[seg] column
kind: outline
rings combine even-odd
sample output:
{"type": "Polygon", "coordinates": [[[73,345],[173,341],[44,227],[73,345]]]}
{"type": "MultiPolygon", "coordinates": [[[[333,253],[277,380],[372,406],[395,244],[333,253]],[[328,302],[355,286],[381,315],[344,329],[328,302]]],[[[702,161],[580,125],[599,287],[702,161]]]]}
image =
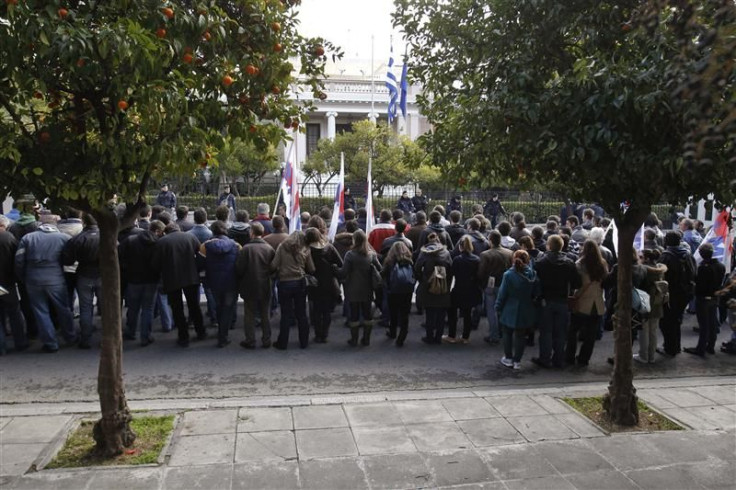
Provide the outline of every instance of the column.
{"type": "Polygon", "coordinates": [[[334,111],[326,112],[327,120],[327,137],[331,140],[335,140],[336,131],[336,127],[335,120],[338,114],[338,113],[334,111]]]}

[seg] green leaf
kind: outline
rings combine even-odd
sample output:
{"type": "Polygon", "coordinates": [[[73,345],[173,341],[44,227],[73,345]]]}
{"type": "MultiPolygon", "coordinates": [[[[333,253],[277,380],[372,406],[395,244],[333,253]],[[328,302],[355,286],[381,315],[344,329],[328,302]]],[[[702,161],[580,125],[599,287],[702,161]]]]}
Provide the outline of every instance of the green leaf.
{"type": "Polygon", "coordinates": [[[34,167],[32,170],[33,174],[37,176],[43,175],[44,171],[42,168],[38,167],[34,167]]]}

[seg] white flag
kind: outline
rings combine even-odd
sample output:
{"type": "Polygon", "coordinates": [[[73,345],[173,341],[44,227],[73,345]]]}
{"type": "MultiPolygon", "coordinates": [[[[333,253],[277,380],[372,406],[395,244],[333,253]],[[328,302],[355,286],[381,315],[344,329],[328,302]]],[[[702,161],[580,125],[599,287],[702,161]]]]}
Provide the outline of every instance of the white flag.
{"type": "Polygon", "coordinates": [[[372,159],[373,158],[369,157],[367,177],[367,191],[365,208],[366,210],[366,235],[370,235],[372,229],[374,224],[374,216],[372,196],[372,159]]]}
{"type": "Polygon", "coordinates": [[[328,234],[328,238],[332,243],[337,233],[338,225],[344,221],[344,155],[341,151],[341,164],[336,191],[332,217],[328,234]]]}

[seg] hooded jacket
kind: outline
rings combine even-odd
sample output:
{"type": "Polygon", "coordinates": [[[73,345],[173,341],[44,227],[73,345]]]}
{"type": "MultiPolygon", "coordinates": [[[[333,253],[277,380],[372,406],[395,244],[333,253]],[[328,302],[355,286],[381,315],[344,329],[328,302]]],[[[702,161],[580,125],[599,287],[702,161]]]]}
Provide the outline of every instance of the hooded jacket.
{"type": "Polygon", "coordinates": [[[62,257],[63,265],[68,266],[78,262],[76,272],[79,277],[83,277],[96,279],[100,277],[99,258],[100,234],[97,226],[88,226],[79,234],[69,240],[66,245],[62,257]]]}
{"type": "Polygon", "coordinates": [[[350,302],[369,302],[373,300],[372,272],[370,268],[373,267],[380,271],[381,267],[377,257],[377,254],[371,251],[367,256],[352,250],[346,254],[344,261],[344,265],[338,270],[337,275],[342,279],[346,299],[350,302]]]}
{"type": "Polygon", "coordinates": [[[121,270],[129,283],[136,284],[153,284],[158,282],[159,278],[154,266],[153,259],[157,237],[149,231],[143,231],[126,239],[118,245],[119,260],[121,265],[121,270]]]}
{"type": "Polygon", "coordinates": [[[228,237],[236,241],[239,245],[243,246],[250,241],[251,237],[250,228],[250,224],[242,222],[233,222],[231,227],[228,230],[228,237]]]}
{"type": "Polygon", "coordinates": [[[537,321],[534,299],[540,293],[536,273],[529,264],[521,272],[512,267],[504,273],[500,288],[496,300],[495,306],[501,325],[513,329],[520,328],[524,329],[533,327],[537,321]]]}
{"type": "Polygon", "coordinates": [[[467,232],[467,231],[463,225],[459,223],[453,223],[446,227],[445,226],[445,230],[449,236],[453,246],[456,246],[459,241],[467,232]]]}
{"type": "Polygon", "coordinates": [[[353,234],[348,232],[344,232],[342,233],[338,233],[335,237],[333,244],[341,258],[343,259],[352,246],[353,234]]]}
{"type": "Polygon", "coordinates": [[[65,284],[61,258],[66,243],[70,240],[69,236],[60,232],[56,226],[48,224],[38,226],[38,231],[26,234],[21,238],[15,257],[15,263],[16,277],[22,282],[30,286],[57,286],[65,284]]]}
{"type": "Polygon", "coordinates": [[[684,268],[689,267],[692,272],[691,279],[695,281],[695,262],[690,253],[685,249],[679,246],[668,246],[660,258],[660,262],[666,265],[668,269],[664,279],[669,283],[669,290],[670,298],[684,301],[693,294],[693,284],[687,284],[686,277],[688,275],[684,268]]]}
{"type": "Polygon", "coordinates": [[[310,250],[315,269],[314,275],[318,282],[318,286],[308,288],[308,292],[310,299],[319,301],[336,300],[340,295],[340,288],[334,272],[333,265],[340,268],[344,263],[334,246],[328,243],[323,245],[314,243],[310,245],[310,250]]]}
{"type": "Polygon", "coordinates": [[[453,274],[452,265],[452,259],[448,251],[445,246],[437,243],[430,243],[420,249],[420,252],[414,267],[415,275],[419,280],[419,286],[417,292],[421,302],[426,307],[443,308],[447,308],[451,306],[451,296],[449,287],[452,283],[453,274]],[[439,295],[431,294],[428,289],[428,282],[434,270],[435,266],[443,266],[445,269],[448,286],[448,293],[439,295]]]}
{"type": "Polygon", "coordinates": [[[239,250],[241,248],[239,244],[226,236],[217,236],[201,245],[200,252],[205,258],[206,280],[210,289],[216,292],[236,291],[238,286],[235,269],[235,265],[239,250]]]}
{"type": "Polygon", "coordinates": [[[429,223],[420,236],[418,246],[415,250],[416,255],[426,243],[429,235],[433,232],[437,234],[440,242],[443,245],[448,249],[452,249],[454,245],[450,236],[443,225],[439,223],[429,223]]]}
{"type": "Polygon", "coordinates": [[[20,218],[11,225],[8,231],[13,234],[16,240],[20,241],[22,237],[29,233],[31,233],[38,230],[39,224],[33,214],[29,213],[21,213],[20,218]]]}
{"type": "Polygon", "coordinates": [[[17,250],[18,243],[14,236],[9,231],[0,231],[0,286],[2,286],[9,290],[12,289],[16,282],[14,271],[14,264],[15,254],[17,250]]]}
{"type": "Polygon", "coordinates": [[[535,265],[535,269],[539,277],[542,297],[549,302],[566,303],[568,295],[574,290],[579,288],[581,280],[574,262],[563,254],[549,251],[536,261],[535,265]]]}
{"type": "Polygon", "coordinates": [[[477,276],[480,260],[478,256],[474,254],[469,254],[461,253],[453,259],[452,268],[452,273],[455,280],[455,283],[451,293],[452,299],[452,306],[460,308],[471,308],[482,303],[482,288],[477,276]]]}

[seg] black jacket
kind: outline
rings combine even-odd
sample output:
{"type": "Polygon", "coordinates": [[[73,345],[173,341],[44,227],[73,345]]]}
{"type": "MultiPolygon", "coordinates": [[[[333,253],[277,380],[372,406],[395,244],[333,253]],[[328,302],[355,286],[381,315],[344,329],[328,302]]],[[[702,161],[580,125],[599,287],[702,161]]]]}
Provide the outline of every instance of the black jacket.
{"type": "Polygon", "coordinates": [[[717,260],[712,259],[703,259],[697,270],[697,274],[695,291],[695,295],[701,297],[710,297],[714,296],[715,292],[721,288],[725,274],[725,266],[717,260]]]}
{"type": "Polygon", "coordinates": [[[0,286],[2,286],[9,290],[12,288],[16,281],[14,273],[14,261],[18,243],[13,234],[8,231],[0,231],[0,286]]]}
{"type": "Polygon", "coordinates": [[[581,280],[573,261],[561,253],[552,252],[548,252],[536,261],[534,268],[537,274],[541,284],[542,297],[547,301],[560,302],[566,302],[569,294],[580,286],[581,280]]]}
{"type": "Polygon", "coordinates": [[[432,232],[437,234],[441,244],[445,246],[448,250],[451,250],[453,246],[453,242],[450,236],[442,225],[438,223],[430,223],[423,231],[420,237],[418,246],[414,252],[415,260],[418,255],[420,250],[427,242],[427,238],[432,232]]]}
{"type": "MultiPolygon", "coordinates": [[[[445,230],[448,234],[451,240],[452,245],[454,246],[457,244],[461,237],[465,235],[467,231],[461,224],[457,223],[458,224],[451,224],[445,227],[445,230]]],[[[448,249],[451,249],[451,246],[447,245],[448,249]]]]}
{"type": "Polygon", "coordinates": [[[423,211],[427,211],[428,200],[426,196],[422,195],[423,196],[415,196],[411,199],[413,207],[416,212],[423,211]]]}
{"type": "Polygon", "coordinates": [[[199,284],[199,276],[196,259],[200,245],[199,240],[191,233],[176,231],[166,235],[158,240],[155,249],[153,262],[161,275],[163,291],[168,294],[188,286],[199,284]]]}
{"type": "Polygon", "coordinates": [[[251,240],[250,224],[242,222],[233,222],[227,233],[228,237],[232,239],[242,246],[243,246],[251,240]]]}
{"type": "Polygon", "coordinates": [[[71,238],[66,244],[62,256],[62,265],[69,266],[78,261],[78,266],[76,272],[78,277],[97,278],[100,276],[99,263],[99,256],[100,236],[98,226],[89,226],[84,228],[82,232],[71,238]]]}
{"type": "Polygon", "coordinates": [[[121,265],[121,270],[125,275],[127,282],[135,284],[150,284],[158,282],[159,275],[153,262],[157,237],[147,230],[131,236],[118,245],[119,260],[121,265]]]}
{"type": "Polygon", "coordinates": [[[409,250],[413,252],[413,245],[411,241],[403,235],[396,234],[392,236],[384,239],[379,255],[382,262],[383,261],[394,244],[399,241],[403,241],[409,250]]]}

